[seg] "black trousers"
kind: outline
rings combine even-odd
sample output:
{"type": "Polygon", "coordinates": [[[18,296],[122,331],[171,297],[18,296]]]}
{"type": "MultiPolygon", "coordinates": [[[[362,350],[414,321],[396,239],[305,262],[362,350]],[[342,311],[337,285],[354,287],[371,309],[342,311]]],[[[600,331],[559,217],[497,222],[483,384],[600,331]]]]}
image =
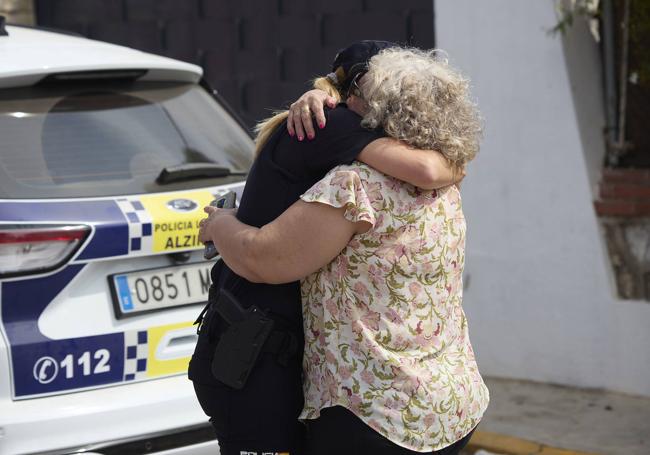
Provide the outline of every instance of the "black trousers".
{"type": "MultiPolygon", "coordinates": [[[[238,455],[250,453],[289,453],[293,455],[303,455],[305,426],[296,420],[303,406],[302,383],[302,326],[291,332],[295,338],[295,349],[283,349],[279,352],[261,352],[242,390],[238,390],[228,386],[216,379],[212,373],[212,363],[219,336],[227,327],[227,323],[217,315],[213,304],[206,308],[194,353],[190,362],[188,374],[193,383],[197,398],[204,412],[208,416],[217,436],[222,455],[238,455]]],[[[284,292],[283,288],[273,287],[269,289],[248,283],[244,287],[230,282],[227,288],[238,290],[239,296],[245,296],[247,301],[268,302],[261,297],[271,295],[274,302],[280,298],[271,291],[284,292]]],[[[220,272],[223,262],[219,260],[213,269],[212,275],[218,288],[224,285],[220,272]]],[[[289,331],[290,325],[275,314],[276,330],[289,331]]],[[[299,287],[297,295],[285,300],[296,302],[296,310],[299,315],[299,287]]],[[[210,302],[217,298],[215,287],[211,287],[210,302]]],[[[227,369],[232,365],[223,364],[217,367],[227,369]]]]}
{"type": "Polygon", "coordinates": [[[303,449],[305,426],[296,419],[302,407],[302,399],[300,383],[287,375],[286,367],[275,368],[275,359],[268,359],[268,363],[263,361],[256,368],[257,377],[249,377],[249,381],[243,390],[236,390],[219,383],[206,384],[195,380],[193,384],[197,398],[204,412],[209,416],[220,446],[221,455],[238,455],[249,452],[255,452],[259,455],[266,453],[279,453],[288,452],[292,455],[303,455],[303,449]]]}
{"type": "MultiPolygon", "coordinates": [[[[267,453],[283,453],[288,452],[292,455],[303,455],[305,426],[297,420],[303,405],[301,378],[302,364],[302,350],[289,358],[287,362],[279,362],[276,354],[265,352],[260,355],[243,389],[239,390],[230,387],[215,379],[211,371],[211,366],[215,344],[210,335],[210,323],[201,329],[195,351],[190,363],[189,376],[193,383],[197,398],[204,412],[209,417],[218,439],[222,455],[239,455],[251,452],[260,455],[267,453]]],[[[210,321],[212,314],[208,312],[206,320],[210,321]]]]}
{"type": "Polygon", "coordinates": [[[466,446],[474,430],[462,439],[447,447],[437,451],[424,453],[409,450],[392,442],[371,428],[349,410],[340,406],[323,409],[319,418],[307,421],[308,429],[307,445],[309,455],[330,455],[335,454],[358,455],[457,455],[466,446]]]}

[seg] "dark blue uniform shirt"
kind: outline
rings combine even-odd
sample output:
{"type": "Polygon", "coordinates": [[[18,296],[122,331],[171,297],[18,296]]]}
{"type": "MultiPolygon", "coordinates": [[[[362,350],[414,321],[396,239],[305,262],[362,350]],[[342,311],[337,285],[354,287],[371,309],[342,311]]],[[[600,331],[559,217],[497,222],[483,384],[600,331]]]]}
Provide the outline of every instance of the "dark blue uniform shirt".
{"type": "MultiPolygon", "coordinates": [[[[267,312],[276,322],[276,328],[294,332],[299,348],[289,366],[280,366],[273,356],[262,354],[242,391],[227,388],[211,376],[211,363],[214,344],[226,323],[212,311],[207,312],[194,355],[190,364],[189,375],[193,382],[211,386],[210,398],[199,396],[199,400],[220,435],[222,441],[266,433],[281,444],[283,429],[294,422],[302,407],[301,372],[301,358],[303,338],[300,286],[299,281],[277,285],[252,283],[237,275],[220,260],[212,269],[212,279],[215,287],[228,289],[245,308],[253,304],[267,312]],[[251,413],[239,413],[244,409],[250,409],[251,413]]],[[[272,134],[251,168],[237,214],[238,219],[249,225],[260,227],[276,219],[304,193],[336,165],[352,162],[367,144],[382,136],[381,132],[368,130],[360,126],[361,117],[342,104],[326,112],[327,127],[318,131],[314,140],[300,142],[288,135],[285,123],[272,134]]]]}

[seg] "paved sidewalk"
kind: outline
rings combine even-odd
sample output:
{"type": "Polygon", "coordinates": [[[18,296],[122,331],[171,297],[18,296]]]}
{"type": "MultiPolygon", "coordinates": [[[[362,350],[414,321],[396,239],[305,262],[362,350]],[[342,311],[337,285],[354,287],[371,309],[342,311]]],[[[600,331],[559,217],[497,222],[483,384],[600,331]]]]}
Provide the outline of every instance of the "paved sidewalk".
{"type": "Polygon", "coordinates": [[[650,455],[650,398],[638,397],[598,390],[571,388],[546,384],[505,379],[487,378],[486,382],[490,390],[491,402],[487,412],[468,448],[468,454],[483,449],[493,453],[513,455],[535,454],[544,455],[581,455],[585,453],[604,455],[650,455]]]}

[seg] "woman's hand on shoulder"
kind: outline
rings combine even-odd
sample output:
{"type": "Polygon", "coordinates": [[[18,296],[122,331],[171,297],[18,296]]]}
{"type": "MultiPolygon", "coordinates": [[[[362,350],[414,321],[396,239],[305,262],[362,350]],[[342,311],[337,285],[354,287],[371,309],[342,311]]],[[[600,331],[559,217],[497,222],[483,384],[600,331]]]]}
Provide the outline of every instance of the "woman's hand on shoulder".
{"type": "Polygon", "coordinates": [[[318,89],[314,89],[305,93],[295,102],[290,105],[287,121],[287,130],[292,137],[297,136],[298,141],[302,141],[306,137],[311,140],[315,137],[315,130],[313,122],[314,118],[321,129],[325,127],[326,121],[324,111],[325,105],[333,109],[336,105],[336,99],[330,96],[324,91],[318,89]]]}

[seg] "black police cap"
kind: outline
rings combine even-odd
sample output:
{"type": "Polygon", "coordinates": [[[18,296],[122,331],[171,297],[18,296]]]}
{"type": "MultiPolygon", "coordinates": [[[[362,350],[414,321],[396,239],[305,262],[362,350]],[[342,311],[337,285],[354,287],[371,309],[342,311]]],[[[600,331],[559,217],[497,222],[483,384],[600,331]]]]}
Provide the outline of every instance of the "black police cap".
{"type": "Polygon", "coordinates": [[[398,45],[389,41],[371,40],[363,40],[354,43],[345,48],[340,50],[336,56],[332,65],[332,71],[337,77],[337,84],[344,91],[348,89],[351,82],[359,73],[366,72],[371,58],[382,50],[391,47],[395,47],[398,45]]]}

